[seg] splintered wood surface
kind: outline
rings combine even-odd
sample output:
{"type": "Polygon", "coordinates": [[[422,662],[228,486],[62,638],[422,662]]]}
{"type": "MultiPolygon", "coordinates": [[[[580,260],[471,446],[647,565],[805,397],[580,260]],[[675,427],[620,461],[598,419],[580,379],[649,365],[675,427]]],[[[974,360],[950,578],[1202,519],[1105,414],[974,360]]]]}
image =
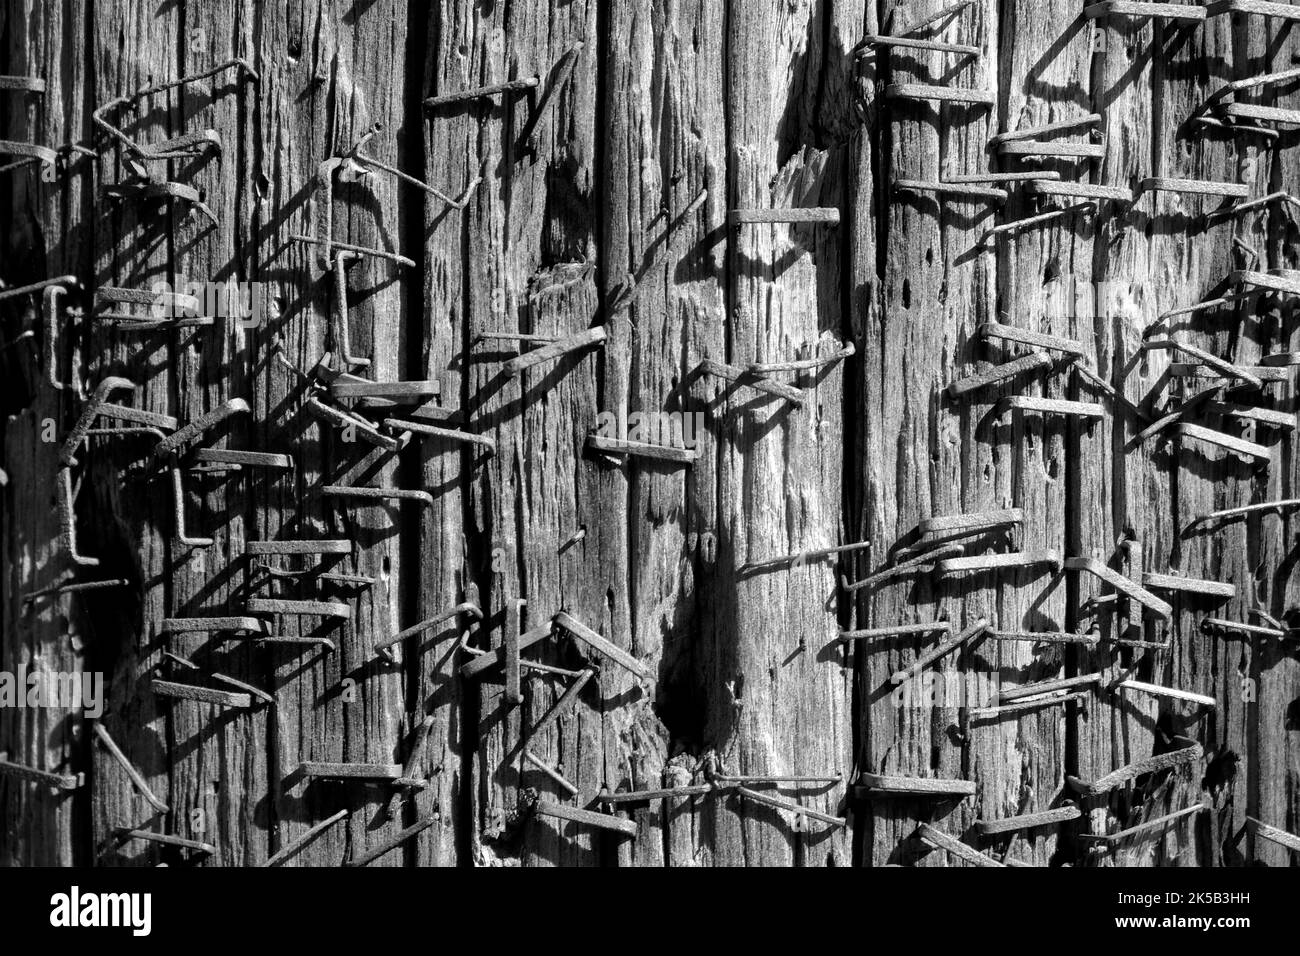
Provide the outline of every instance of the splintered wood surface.
{"type": "Polygon", "coordinates": [[[1230,102],[1300,109],[1300,83],[1225,86],[1290,67],[1300,40],[1271,16],[1083,18],[1083,0],[730,0],[300,3],[4,3],[5,75],[43,79],[44,90],[3,89],[3,140],[61,148],[59,162],[6,169],[0,322],[4,384],[0,670],[102,680],[102,714],[69,698],[0,713],[0,864],[383,866],[1291,865],[1296,855],[1258,833],[1300,832],[1300,674],[1294,508],[1207,520],[1207,514],[1300,496],[1294,440],[1296,324],[1298,137],[1285,123],[1231,117],[1230,102]],[[124,378],[82,443],[64,448],[99,383],[124,378]],[[155,312],[166,294],[197,296],[201,323],[155,312]],[[333,382],[434,383],[367,396],[333,382]],[[197,449],[287,455],[225,466],[197,449]],[[164,620],[254,617],[232,632],[164,620]],[[284,553],[249,555],[250,542],[324,542],[284,553]],[[5,297],[5,290],[70,274],[77,284],[5,297]],[[1234,269],[1268,275],[1283,292],[1229,282],[1234,269]],[[208,424],[170,453],[159,439],[194,422],[208,424]],[[77,562],[61,514],[70,487],[77,562]]]}

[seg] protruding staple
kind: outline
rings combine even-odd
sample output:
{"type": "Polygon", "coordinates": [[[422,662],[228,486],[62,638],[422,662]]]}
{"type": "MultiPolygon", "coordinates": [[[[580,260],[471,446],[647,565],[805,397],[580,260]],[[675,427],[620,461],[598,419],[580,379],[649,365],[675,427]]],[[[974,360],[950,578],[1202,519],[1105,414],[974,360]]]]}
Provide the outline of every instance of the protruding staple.
{"type": "MultiPolygon", "coordinates": [[[[45,361],[47,380],[52,387],[61,391],[65,386],[59,374],[59,335],[61,324],[59,317],[59,302],[68,289],[79,287],[75,282],[48,285],[42,292],[42,306],[45,361]]],[[[79,315],[81,311],[69,309],[69,315],[79,315]]],[[[73,277],[65,276],[59,278],[68,279],[73,277]]]]}
{"type": "Polygon", "coordinates": [[[503,367],[508,377],[514,377],[529,368],[558,359],[567,354],[579,351],[605,341],[607,337],[607,330],[602,326],[596,326],[546,344],[507,361],[503,367]]]}
{"type": "MultiPolygon", "coordinates": [[[[424,778],[422,766],[426,742],[435,722],[433,714],[426,714],[416,726],[402,770],[402,780],[419,780],[424,778]]],[[[398,811],[415,791],[414,787],[395,787],[390,796],[385,809],[385,817],[391,820],[396,816],[398,811]]]]}
{"type": "Polygon", "coordinates": [[[396,780],[401,778],[403,769],[400,765],[391,764],[341,762],[303,761],[299,768],[299,775],[305,778],[342,779],[396,780]]]}
{"type": "Polygon", "coordinates": [[[1143,585],[1150,589],[1171,590],[1196,596],[1206,596],[1224,598],[1233,598],[1237,592],[1234,584],[1204,579],[1186,577],[1180,574],[1162,574],[1147,572],[1143,574],[1143,585]]]}
{"type": "Polygon", "coordinates": [[[551,766],[530,750],[525,750],[524,759],[530,763],[563,789],[570,796],[578,796],[579,788],[561,774],[558,770],[551,766]]]}
{"type": "Polygon", "coordinates": [[[1009,196],[1008,191],[996,187],[972,184],[934,182],[906,179],[893,181],[893,186],[897,191],[927,194],[950,195],[975,199],[987,199],[1003,203],[1009,196]]]}
{"type": "Polygon", "coordinates": [[[43,145],[34,143],[8,140],[0,140],[0,155],[23,157],[18,160],[0,167],[0,173],[24,167],[39,162],[42,166],[42,176],[49,176],[56,167],[59,159],[59,151],[43,145]]]}
{"type": "Polygon", "coordinates": [[[934,848],[943,850],[956,857],[975,866],[1003,868],[1004,864],[997,862],[954,837],[926,823],[921,823],[916,834],[922,842],[934,848]]]}
{"type": "Polygon", "coordinates": [[[1182,422],[1175,426],[1181,436],[1202,441],[1266,463],[1270,460],[1269,450],[1263,445],[1194,424],[1182,422]]]}
{"type": "Polygon", "coordinates": [[[773,381],[749,369],[730,365],[711,359],[704,359],[699,366],[700,373],[710,375],[751,388],[757,391],[776,396],[798,405],[803,405],[806,397],[803,391],[787,384],[773,381]]]}
{"type": "Polygon", "coordinates": [[[158,444],[155,449],[155,456],[161,457],[176,452],[221,422],[237,413],[250,413],[251,409],[247,401],[239,397],[227,401],[200,416],[158,444]]]}
{"type": "Polygon", "coordinates": [[[293,469],[293,459],[290,455],[239,450],[202,448],[195,451],[194,461],[217,465],[261,467],[273,469],[293,469]]]}
{"type": "Polygon", "coordinates": [[[1092,420],[1099,420],[1105,417],[1105,410],[1102,404],[1023,395],[1005,396],[997,402],[991,414],[991,418],[997,418],[1006,410],[1014,410],[1037,412],[1044,414],[1053,414],[1092,420]]]}
{"type": "Polygon", "coordinates": [[[188,293],[102,286],[94,290],[93,320],[115,324],[121,331],[147,331],[188,327],[206,327],[216,323],[213,317],[202,315],[203,303],[194,295],[188,293]],[[131,307],[140,307],[148,311],[136,311],[131,307]]]}
{"type": "Polygon", "coordinates": [[[1139,585],[1108,566],[1098,559],[1091,557],[1067,557],[1064,562],[1065,569],[1090,573],[1126,596],[1147,608],[1158,616],[1168,621],[1172,615],[1172,607],[1139,585]]]}
{"type": "Polygon", "coordinates": [[[1198,347],[1166,339],[1149,339],[1142,344],[1142,350],[1153,350],[1160,349],[1180,352],[1192,356],[1207,366],[1214,369],[1224,376],[1241,382],[1253,388],[1263,387],[1260,378],[1245,370],[1198,347]]]}
{"type": "Polygon", "coordinates": [[[426,491],[378,487],[368,487],[333,485],[326,485],[321,487],[321,494],[327,497],[352,498],[373,501],[397,501],[406,500],[415,501],[426,506],[432,506],[433,500],[432,495],[426,491]]]}
{"type": "Polygon", "coordinates": [[[402,447],[402,441],[398,438],[382,434],[374,424],[360,417],[325,404],[318,398],[313,396],[304,403],[306,408],[319,417],[338,427],[345,429],[353,429],[370,443],[389,450],[395,450],[402,447]]]}
{"type": "Polygon", "coordinates": [[[84,783],[84,775],[59,774],[34,768],[11,762],[7,758],[7,754],[0,753],[0,776],[10,776],[47,785],[57,790],[64,791],[75,790],[84,783]]]}
{"type": "Polygon", "coordinates": [[[1206,16],[1211,17],[1226,14],[1256,15],[1287,20],[1300,20],[1300,9],[1288,3],[1276,2],[1268,2],[1268,0],[1217,0],[1206,4],[1206,16]]]}
{"type": "Polygon", "coordinates": [[[197,852],[210,855],[216,853],[216,848],[214,844],[193,840],[170,834],[160,833],[133,828],[119,827],[114,830],[116,838],[123,843],[133,840],[138,840],[193,850],[197,852]]]}
{"type": "Polygon", "coordinates": [[[1092,686],[1100,683],[1102,675],[1098,672],[1066,678],[1040,681],[1000,690],[998,694],[998,702],[1003,704],[1019,700],[1026,700],[1085,686],[1092,686]]]}
{"type": "Polygon", "coordinates": [[[662,799],[678,799],[708,795],[718,792],[713,784],[706,783],[632,791],[604,791],[595,798],[597,803],[612,804],[639,803],[662,799]]]}
{"type": "Polygon", "coordinates": [[[521,684],[521,661],[519,643],[522,628],[523,612],[527,602],[522,599],[511,599],[506,602],[506,613],[503,629],[502,645],[505,651],[504,670],[504,702],[511,707],[524,703],[521,684]]]}
{"type": "Polygon", "coordinates": [[[912,798],[927,797],[941,799],[972,796],[977,792],[977,783],[967,780],[890,775],[861,772],[854,792],[857,798],[866,800],[899,797],[912,798]]]}
{"type": "Polygon", "coordinates": [[[919,101],[954,102],[976,104],[991,106],[996,105],[997,100],[996,91],[931,85],[915,83],[894,83],[886,86],[884,92],[885,99],[919,101]]]}
{"type": "MultiPolygon", "coordinates": [[[[1019,140],[1001,143],[998,147],[998,153],[1007,156],[1032,157],[1072,157],[1092,159],[1104,158],[1105,148],[1103,144],[1066,142],[1045,142],[1033,140],[1019,140]]],[[[1102,196],[1076,192],[1062,192],[1061,195],[1087,195],[1091,198],[1118,198],[1112,195],[1102,196]]],[[[1035,181],[1058,181],[1045,177],[1035,177],[1035,181]]]]}
{"type": "Polygon", "coordinates": [[[351,554],[352,542],[346,539],[319,539],[305,540],[253,540],[246,542],[245,555],[251,557],[261,557],[277,555],[342,555],[351,554]]]}
{"type": "Polygon", "coordinates": [[[1097,844],[1102,844],[1114,851],[1119,845],[1143,839],[1155,834],[1163,833],[1170,825],[1188,817],[1198,814],[1208,808],[1209,804],[1202,802],[1109,834],[1101,834],[1081,833],[1076,835],[1079,840],[1097,844]]]}
{"type": "Polygon", "coordinates": [[[973,4],[976,0],[957,0],[933,14],[901,31],[900,35],[907,36],[934,29],[942,22],[946,21],[973,4]]]}
{"type": "Polygon", "coordinates": [[[1229,198],[1244,199],[1249,197],[1250,187],[1246,184],[1161,177],[1148,177],[1141,180],[1139,190],[1145,192],[1164,191],[1217,196],[1229,198]]]}
{"type": "MultiPolygon", "coordinates": [[[[357,245],[333,239],[327,241],[316,237],[298,234],[289,237],[294,241],[319,246],[327,251],[335,249],[361,256],[368,256],[385,260],[401,266],[413,268],[417,265],[412,259],[387,250],[357,245]]],[[[333,266],[323,266],[327,270],[333,266]]]]}
{"type": "Polygon", "coordinates": [[[729,222],[734,226],[749,224],[820,224],[837,225],[840,221],[840,210],[836,207],[785,207],[779,208],[732,209],[728,213],[729,222]]]}
{"type": "Polygon", "coordinates": [[[555,615],[554,624],[568,632],[571,636],[587,645],[600,654],[616,662],[643,680],[650,676],[649,670],[636,658],[626,651],[616,646],[589,627],[566,612],[562,610],[555,615]]]}
{"type": "Polygon", "coordinates": [[[1062,807],[1015,816],[989,820],[979,819],[975,821],[975,827],[982,837],[1055,825],[1077,819],[1082,815],[1077,805],[1068,803],[1062,807]]]}
{"type": "MultiPolygon", "coordinates": [[[[72,581],[65,581],[52,586],[25,593],[22,598],[24,605],[46,596],[123,587],[129,587],[130,583],[127,579],[116,578],[93,581],[76,582],[72,581]]],[[[0,488],[5,483],[0,480],[0,488]]]]}
{"type": "Polygon", "coordinates": [[[625,455],[645,457],[671,462],[689,464],[694,463],[700,456],[700,449],[688,449],[645,442],[634,441],[596,434],[590,434],[587,440],[587,446],[596,451],[609,455],[625,455]]]}
{"type": "Polygon", "coordinates": [[[331,315],[334,346],[346,367],[368,367],[371,363],[370,359],[353,354],[351,345],[347,283],[347,264],[360,257],[357,253],[339,250],[333,256],[330,268],[334,293],[334,301],[331,315]]]}
{"type": "Polygon", "coordinates": [[[1205,695],[1179,689],[1130,679],[1126,679],[1117,684],[1115,688],[1136,691],[1153,695],[1192,703],[1211,708],[1217,708],[1217,700],[1212,696],[1205,695]]]}
{"type": "Polygon", "coordinates": [[[181,469],[177,465],[170,468],[173,494],[174,525],[177,540],[183,545],[190,547],[207,547],[215,544],[215,539],[204,537],[192,537],[188,535],[185,517],[185,504],[186,498],[181,469]]]}
{"type": "Polygon", "coordinates": [[[1012,642],[1077,644],[1094,645],[1098,643],[1099,637],[1096,632],[1076,633],[1053,631],[1012,631],[990,630],[985,633],[985,639],[1012,642]]]}
{"type": "Polygon", "coordinates": [[[993,322],[984,322],[978,328],[978,334],[984,338],[1010,341],[1038,348],[1056,351],[1075,356],[1082,356],[1086,353],[1083,345],[1076,341],[1053,335],[993,322]]]}
{"type": "Polygon", "coordinates": [[[361,148],[382,129],[382,124],[376,124],[355,143],[345,158],[355,167],[364,171],[378,170],[419,189],[455,209],[464,209],[476,187],[480,184],[482,177],[476,175],[467,184],[459,198],[454,198],[431,185],[367,154],[361,152],[361,148]]]}
{"type": "Polygon", "coordinates": [[[904,37],[868,34],[861,39],[853,52],[858,57],[865,56],[876,48],[896,48],[928,50],[955,54],[960,57],[979,56],[981,51],[977,46],[930,40],[922,40],[904,37]]]}
{"type": "MultiPolygon", "coordinates": [[[[479,654],[460,667],[460,677],[467,679],[476,678],[504,665],[506,658],[506,649],[504,645],[495,649],[479,654]]],[[[519,637],[519,651],[521,652],[545,640],[551,636],[553,628],[551,622],[547,621],[544,625],[534,628],[519,637]]],[[[594,675],[594,671],[586,670],[583,677],[577,680],[584,684],[590,676],[594,675]]]]}
{"type": "Polygon", "coordinates": [[[810,371],[845,359],[854,355],[856,350],[853,343],[849,342],[840,349],[822,356],[804,359],[767,363],[752,363],[744,369],[752,375],[760,376],[784,372],[810,371]]]}
{"type": "Polygon", "coordinates": [[[374,650],[391,662],[393,658],[390,648],[414,636],[452,619],[461,614],[468,614],[475,620],[482,620],[482,611],[476,603],[468,601],[461,603],[398,633],[375,643],[374,650]]]}
{"type": "Polygon", "coordinates": [[[988,146],[996,146],[1006,143],[1025,140],[1029,140],[1075,130],[1100,126],[1104,120],[1101,114],[1094,113],[1071,119],[1058,121],[1034,127],[1029,127],[996,134],[988,140],[988,146]]]}
{"type": "Polygon", "coordinates": [[[490,454],[495,454],[496,446],[495,440],[490,436],[472,433],[461,430],[445,428],[412,421],[392,419],[386,419],[384,423],[385,427],[396,430],[404,431],[482,446],[488,450],[490,454]]]}
{"type": "Polygon", "coordinates": [[[100,722],[96,721],[92,724],[93,731],[105,748],[122,768],[135,788],[155,810],[164,813],[168,812],[168,806],[157,797],[149,787],[143,777],[117,745],[100,722]]]}
{"type": "Polygon", "coordinates": [[[1280,139],[1280,132],[1276,129],[1238,122],[1231,118],[1225,118],[1203,115],[1193,115],[1190,119],[1191,123],[1200,126],[1206,126],[1221,130],[1231,134],[1241,133],[1258,136],[1267,142],[1274,142],[1280,139]]]}
{"type": "Polygon", "coordinates": [[[822,822],[840,828],[846,825],[846,819],[803,806],[792,800],[758,791],[744,786],[735,786],[735,792],[742,797],[755,803],[791,813],[798,817],[822,822]]]}
{"type": "Polygon", "coordinates": [[[238,631],[264,635],[266,631],[264,623],[259,618],[248,616],[220,616],[216,617],[166,618],[162,622],[160,628],[161,633],[168,634],[193,633],[218,633],[230,631],[238,631]]]}
{"type": "Polygon", "coordinates": [[[224,691],[198,686],[155,679],[150,683],[154,695],[195,701],[233,708],[250,708],[252,704],[252,695],[246,692],[240,693],[224,691]]]}
{"type": "Polygon", "coordinates": [[[871,544],[868,540],[839,546],[808,550],[800,553],[788,554],[755,562],[747,562],[739,567],[738,572],[744,574],[754,573],[777,569],[789,566],[805,565],[813,561],[842,554],[870,548],[871,544]]]}
{"type": "Polygon", "coordinates": [[[82,567],[94,567],[99,565],[99,559],[80,554],[78,550],[75,520],[75,502],[70,467],[64,466],[58,469],[58,485],[57,504],[61,539],[64,550],[75,564],[82,567]]]}
{"type": "Polygon", "coordinates": [[[951,624],[945,620],[928,623],[922,623],[853,630],[842,630],[839,634],[840,640],[870,640],[880,638],[904,637],[934,633],[949,633],[951,624]]]}
{"type": "Polygon", "coordinates": [[[1067,216],[1095,209],[1095,201],[1088,200],[1083,202],[1064,207],[1058,208],[993,227],[986,231],[981,239],[982,244],[988,245],[1002,235],[1011,235],[1019,232],[1027,228],[1067,216]]]}
{"type": "Polygon", "coordinates": [[[989,172],[973,174],[951,175],[945,177],[940,181],[944,184],[1016,183],[1026,182],[1032,180],[1061,180],[1060,172],[1049,170],[1024,170],[1020,171],[995,173],[989,172]]]}
{"type": "Polygon", "coordinates": [[[1258,105],[1248,103],[1228,102],[1215,107],[1223,116],[1266,121],[1289,125],[1300,125],[1300,110],[1258,105]]]}
{"type": "Polygon", "coordinates": [[[1084,183],[1035,180],[1028,183],[1026,188],[1032,193],[1040,195],[1072,197],[1100,200],[1110,200],[1129,203],[1134,200],[1131,190],[1121,187],[1084,183]]]}
{"type": "Polygon", "coordinates": [[[436,380],[375,382],[348,376],[340,376],[329,385],[333,399],[358,399],[361,406],[386,407],[403,404],[420,404],[430,398],[438,396],[440,392],[440,383],[436,380]]]}
{"type": "Polygon", "coordinates": [[[273,614],[295,616],[317,616],[347,620],[351,618],[351,607],[341,602],[327,601],[294,600],[263,598],[249,598],[246,603],[246,609],[253,614],[273,614]]]}
{"type": "Polygon", "coordinates": [[[347,861],[344,866],[351,867],[359,867],[366,866],[400,846],[405,842],[439,821],[441,817],[437,811],[403,830],[378,846],[347,861]]]}
{"type": "Polygon", "coordinates": [[[1220,618],[1206,617],[1201,622],[1201,629],[1206,632],[1220,631],[1230,633],[1239,633],[1251,636],[1266,637],[1276,639],[1283,639],[1289,636],[1288,632],[1278,628],[1270,626],[1252,625],[1220,618]]]}
{"type": "Polygon", "coordinates": [[[855,582],[842,578],[842,588],[849,593],[889,580],[912,571],[932,566],[939,560],[953,556],[958,556],[964,553],[964,545],[952,544],[921,552],[871,574],[855,582]]]}
{"type": "Polygon", "coordinates": [[[37,93],[42,94],[46,91],[46,84],[43,78],[32,76],[10,75],[0,75],[0,91],[11,92],[37,93]]]}
{"type": "Polygon", "coordinates": [[[540,83],[540,75],[516,79],[465,90],[428,97],[423,102],[426,107],[434,108],[473,99],[485,98],[506,93],[518,92],[536,88],[540,83]]]}
{"type": "Polygon", "coordinates": [[[570,821],[635,837],[637,831],[637,824],[631,820],[544,800],[538,800],[535,806],[535,812],[542,816],[570,821]]]}
{"type": "Polygon", "coordinates": [[[950,399],[959,399],[971,393],[1031,372],[1050,367],[1053,363],[1051,357],[1043,352],[1034,352],[1005,363],[988,367],[978,373],[949,383],[946,390],[950,399]]]}
{"type": "Polygon", "coordinates": [[[96,387],[86,403],[78,420],[60,449],[59,460],[62,465],[67,466],[74,463],[76,453],[112,392],[135,389],[134,383],[127,379],[114,376],[110,376],[103,379],[96,387]]]}
{"type": "MultiPolygon", "coordinates": [[[[124,146],[133,164],[191,156],[193,146],[212,141],[214,135],[185,136],[156,146],[137,144],[106,119],[108,113],[157,93],[213,76],[228,69],[237,68],[243,71],[256,82],[258,74],[248,61],[242,58],[231,58],[203,71],[143,88],[130,95],[118,97],[95,109],[92,114],[92,122],[124,146]]],[[[215,141],[219,147],[220,143],[219,136],[215,141]]]]}
{"type": "Polygon", "coordinates": [[[1187,738],[1177,737],[1182,745],[1176,750],[1142,759],[1125,765],[1091,782],[1084,781],[1068,774],[1065,780],[1075,791],[1088,796],[1099,796],[1141,776],[1189,763],[1201,757],[1203,751],[1201,745],[1187,738]]]}
{"type": "MultiPolygon", "coordinates": [[[[1212,369],[1202,363],[1183,363],[1171,362],[1167,367],[1168,375],[1173,378],[1192,378],[1201,380],[1200,384],[1210,388],[1220,385],[1229,386],[1235,381],[1218,374],[1212,369]]],[[[1288,369],[1268,366],[1238,366],[1239,369],[1257,378],[1264,384],[1273,384],[1287,381],[1290,377],[1288,369]]]]}
{"type": "Polygon", "coordinates": [[[297,838],[284,846],[261,865],[267,867],[278,867],[288,860],[295,856],[332,826],[348,817],[349,813],[348,809],[343,809],[311,827],[297,838]]]}
{"type": "Polygon", "coordinates": [[[945,558],[935,563],[935,573],[941,575],[976,571],[980,572],[1006,568],[1025,568],[1047,565],[1055,571],[1060,569],[1061,563],[1060,553],[1052,549],[1042,549],[1018,552],[985,554],[965,557],[945,558]]]}
{"type": "Polygon", "coordinates": [[[1300,279],[1292,278],[1285,275],[1279,275],[1249,270],[1235,270],[1228,276],[1228,283],[1236,285],[1242,285],[1288,295],[1300,295],[1300,279]]]}
{"type": "Polygon", "coordinates": [[[197,188],[182,183],[165,181],[153,176],[145,174],[132,176],[119,182],[104,187],[104,195],[113,198],[138,198],[158,200],[181,200],[202,213],[213,227],[219,223],[216,215],[203,199],[202,194],[197,188]]]}
{"type": "Polygon", "coordinates": [[[897,686],[921,673],[926,667],[980,635],[989,628],[989,621],[982,616],[971,625],[953,637],[919,656],[909,667],[891,674],[890,683],[897,686]]]}
{"type": "Polygon", "coordinates": [[[1300,854],[1300,837],[1281,829],[1268,825],[1253,817],[1247,816],[1247,823],[1257,840],[1261,839],[1300,854]]]}
{"type": "Polygon", "coordinates": [[[1091,696],[1091,690],[1073,692],[1069,691],[1060,691],[1041,694],[994,706],[969,708],[968,714],[971,722],[1001,719],[1052,706],[1059,706],[1091,696]]]}
{"type": "Polygon", "coordinates": [[[1191,21],[1204,21],[1208,11],[1203,7],[1185,4],[1162,2],[1133,2],[1133,0],[1107,0],[1084,7],[1084,19],[1095,19],[1113,16],[1169,19],[1191,21]]]}
{"type": "Polygon", "coordinates": [[[1237,517],[1244,517],[1255,514],[1265,515],[1270,514],[1276,514],[1280,516],[1290,510],[1300,509],[1300,499],[1280,499],[1272,501],[1258,503],[1210,512],[1195,518],[1188,526],[1194,526],[1201,523],[1237,517]]]}

